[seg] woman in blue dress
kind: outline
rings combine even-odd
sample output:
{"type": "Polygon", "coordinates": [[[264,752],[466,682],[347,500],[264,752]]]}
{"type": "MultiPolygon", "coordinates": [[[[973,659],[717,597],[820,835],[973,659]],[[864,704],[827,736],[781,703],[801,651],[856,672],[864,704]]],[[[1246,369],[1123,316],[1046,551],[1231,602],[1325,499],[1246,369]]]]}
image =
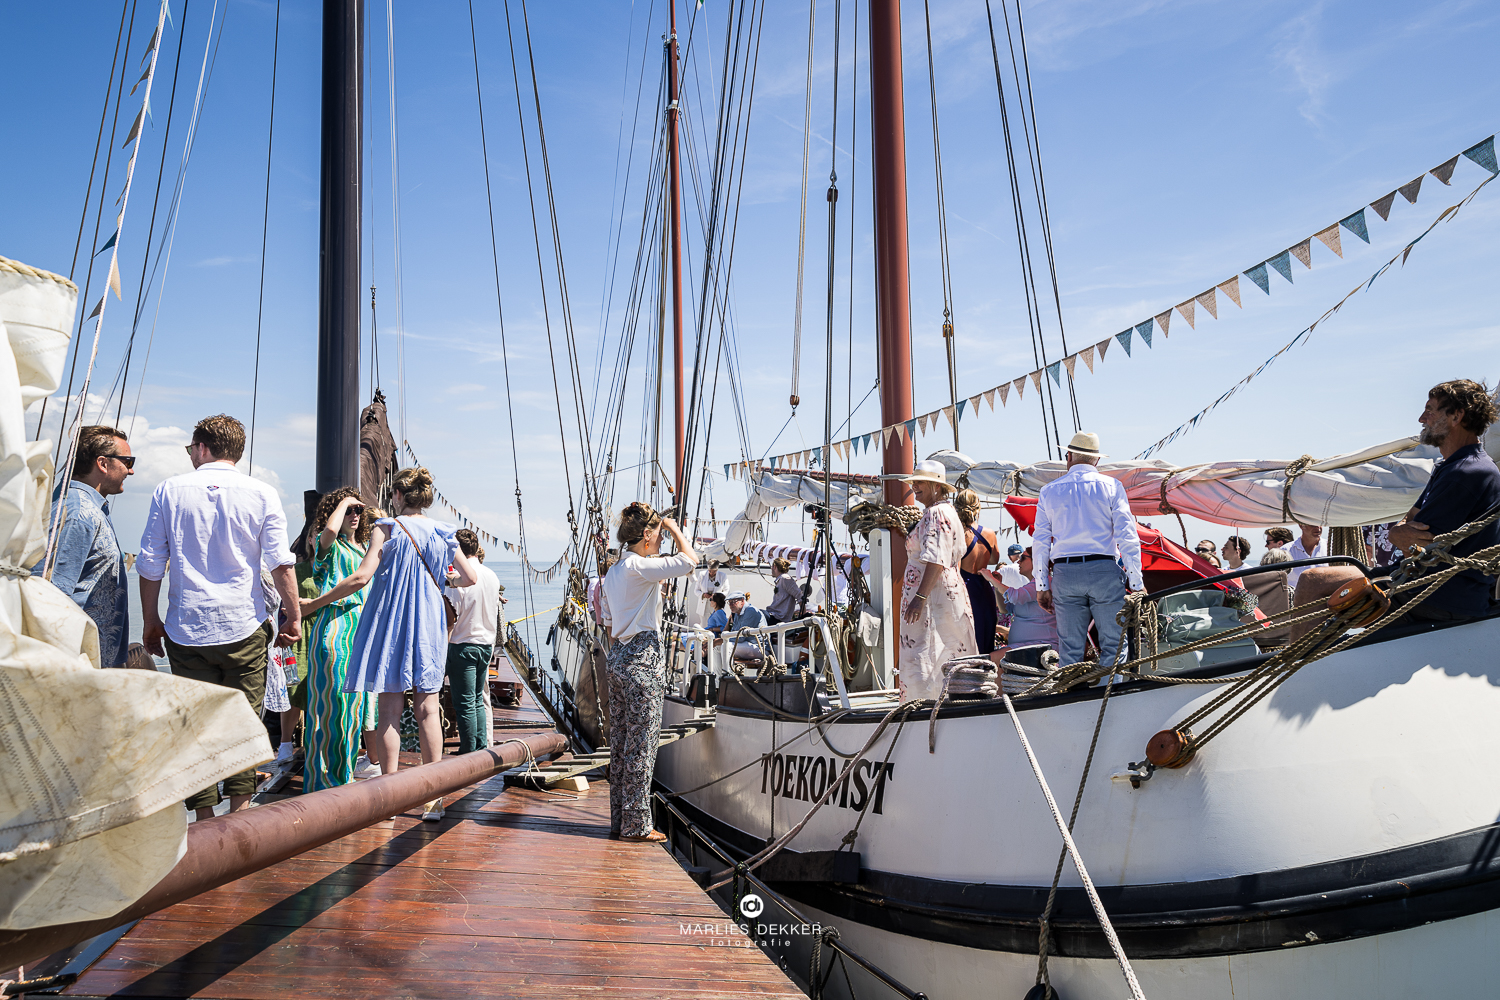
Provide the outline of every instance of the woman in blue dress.
{"type": "MultiPolygon", "coordinates": [[[[455,586],[471,586],[478,577],[473,564],[459,549],[452,526],[435,521],[424,513],[434,499],[433,478],[426,468],[403,468],[395,477],[392,507],[395,517],[376,520],[368,548],[358,568],[318,599],[301,601],[304,616],[371,583],[349,656],[344,691],[378,694],[377,739],[382,770],[386,775],[399,770],[399,726],[406,691],[414,691],[414,713],[417,719],[423,764],[440,760],[443,750],[438,694],[445,676],[447,633],[442,587],[450,565],[456,574],[455,586]]],[[[425,812],[441,816],[440,802],[425,812]]]]}

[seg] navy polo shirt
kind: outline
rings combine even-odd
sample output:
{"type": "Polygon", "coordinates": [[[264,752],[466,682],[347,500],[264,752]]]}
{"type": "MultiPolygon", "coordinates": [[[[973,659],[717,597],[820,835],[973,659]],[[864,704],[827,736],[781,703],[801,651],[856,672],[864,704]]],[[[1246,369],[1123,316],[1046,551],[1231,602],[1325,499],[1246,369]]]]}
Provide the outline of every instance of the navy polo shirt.
{"type": "MultiPolygon", "coordinates": [[[[1441,535],[1482,517],[1500,503],[1500,469],[1477,443],[1463,447],[1436,465],[1430,480],[1419,500],[1411,520],[1426,524],[1433,535],[1441,535]]],[[[1486,576],[1475,570],[1465,570],[1451,579],[1424,602],[1426,606],[1466,616],[1477,617],[1488,613],[1495,577],[1486,576]]],[[[1500,544],[1500,521],[1455,544],[1450,552],[1458,556],[1468,556],[1482,549],[1500,544]]]]}

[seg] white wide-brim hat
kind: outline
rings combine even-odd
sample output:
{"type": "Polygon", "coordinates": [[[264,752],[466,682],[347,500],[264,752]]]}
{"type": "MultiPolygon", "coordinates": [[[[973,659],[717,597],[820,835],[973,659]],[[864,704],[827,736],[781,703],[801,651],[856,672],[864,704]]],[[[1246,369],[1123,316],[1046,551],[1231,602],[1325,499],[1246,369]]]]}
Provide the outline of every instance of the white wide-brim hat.
{"type": "Polygon", "coordinates": [[[1079,455],[1098,458],[1105,457],[1101,450],[1100,437],[1094,433],[1080,431],[1074,435],[1066,450],[1079,455]]]}
{"type": "Polygon", "coordinates": [[[953,490],[952,485],[948,483],[945,477],[945,468],[941,462],[933,460],[915,462],[915,470],[908,474],[896,474],[883,477],[889,479],[894,479],[906,482],[933,482],[953,490]]]}

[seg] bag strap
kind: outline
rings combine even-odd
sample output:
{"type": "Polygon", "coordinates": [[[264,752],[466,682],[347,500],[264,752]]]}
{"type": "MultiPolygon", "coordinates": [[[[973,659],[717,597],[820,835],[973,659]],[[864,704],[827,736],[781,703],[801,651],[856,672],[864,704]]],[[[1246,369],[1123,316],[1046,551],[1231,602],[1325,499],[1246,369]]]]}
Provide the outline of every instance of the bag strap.
{"type": "Polygon", "coordinates": [[[440,595],[446,596],[444,587],[438,581],[429,564],[426,563],[425,557],[420,546],[405,524],[398,517],[393,519],[403,530],[412,543],[420,561],[430,578],[438,588],[440,595]]]}

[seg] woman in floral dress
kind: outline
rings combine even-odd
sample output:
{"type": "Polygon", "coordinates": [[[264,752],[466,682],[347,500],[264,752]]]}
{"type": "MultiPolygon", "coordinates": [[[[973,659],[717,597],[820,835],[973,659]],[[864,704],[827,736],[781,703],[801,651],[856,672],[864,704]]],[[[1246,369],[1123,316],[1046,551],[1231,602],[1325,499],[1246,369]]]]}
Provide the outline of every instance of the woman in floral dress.
{"type": "Polygon", "coordinates": [[[943,466],[937,461],[922,461],[913,474],[901,477],[911,484],[916,501],[927,509],[906,538],[907,565],[902,584],[903,611],[900,644],[900,685],[903,701],[940,698],[943,684],[942,666],[952,658],[977,654],[974,623],[966,587],[959,573],[964,547],[965,532],[951,500],[952,489],[945,480],[943,466]]]}

